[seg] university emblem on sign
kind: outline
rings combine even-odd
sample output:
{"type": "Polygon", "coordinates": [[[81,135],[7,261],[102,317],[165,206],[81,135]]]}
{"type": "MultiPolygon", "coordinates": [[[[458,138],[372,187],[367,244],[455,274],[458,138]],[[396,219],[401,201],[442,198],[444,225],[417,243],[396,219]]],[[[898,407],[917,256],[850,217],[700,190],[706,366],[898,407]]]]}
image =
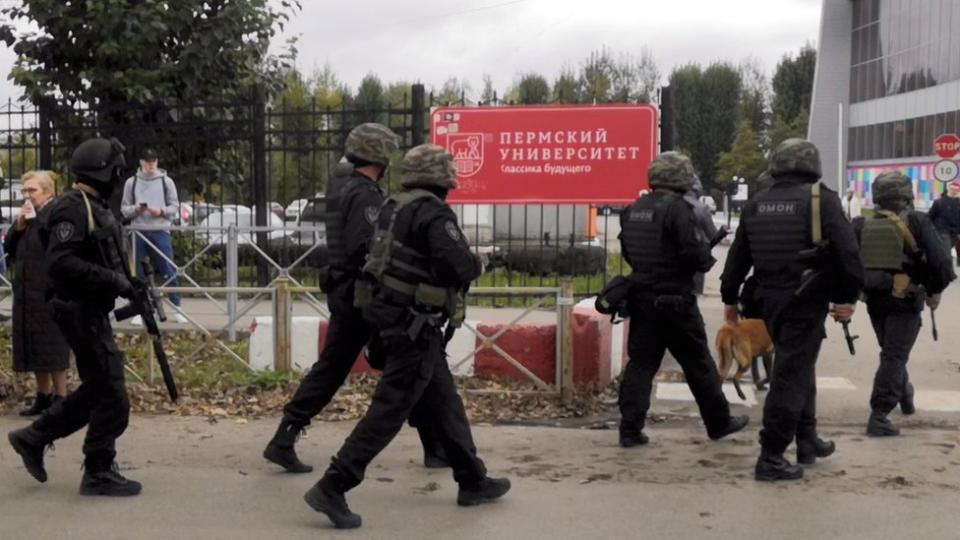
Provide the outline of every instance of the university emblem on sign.
{"type": "Polygon", "coordinates": [[[484,138],[482,134],[478,133],[452,133],[448,135],[448,150],[453,155],[454,163],[458,176],[462,178],[471,176],[477,173],[483,165],[484,157],[484,138]]]}

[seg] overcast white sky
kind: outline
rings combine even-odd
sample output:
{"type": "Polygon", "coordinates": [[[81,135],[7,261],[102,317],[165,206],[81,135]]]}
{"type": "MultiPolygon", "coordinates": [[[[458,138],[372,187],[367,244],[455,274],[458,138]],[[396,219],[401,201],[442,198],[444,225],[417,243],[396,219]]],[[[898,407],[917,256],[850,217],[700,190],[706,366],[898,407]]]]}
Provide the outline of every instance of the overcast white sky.
{"type": "MultiPolygon", "coordinates": [[[[469,80],[476,94],[482,89],[482,74],[489,73],[501,94],[519,74],[535,71],[552,79],[566,62],[576,66],[590,51],[606,46],[617,52],[637,53],[645,46],[650,48],[665,79],[673,67],[692,62],[708,63],[719,58],[738,63],[749,56],[757,59],[770,75],[782,54],[792,52],[817,39],[821,0],[418,0],[414,2],[391,0],[350,0],[346,2],[303,0],[303,11],[289,24],[282,37],[300,34],[298,63],[307,74],[328,62],[341,79],[354,89],[367,72],[377,73],[383,81],[418,81],[437,88],[450,76],[469,80]]],[[[0,47],[0,74],[8,74],[14,58],[12,51],[0,47]]],[[[8,80],[0,81],[0,100],[20,95],[8,80]]]]}

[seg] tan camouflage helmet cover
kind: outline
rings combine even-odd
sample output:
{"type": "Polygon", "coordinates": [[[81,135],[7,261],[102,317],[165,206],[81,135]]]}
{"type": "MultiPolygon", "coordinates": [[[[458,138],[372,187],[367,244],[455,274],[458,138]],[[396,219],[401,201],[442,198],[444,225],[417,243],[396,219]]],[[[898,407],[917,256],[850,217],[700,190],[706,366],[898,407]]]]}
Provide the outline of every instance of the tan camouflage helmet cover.
{"type": "Polygon", "coordinates": [[[667,188],[681,192],[690,190],[696,177],[695,169],[690,158],[680,152],[668,151],[660,154],[652,161],[648,169],[648,182],[651,188],[667,188]]]}
{"type": "Polygon", "coordinates": [[[911,179],[899,171],[892,170],[881,173],[873,182],[871,186],[871,194],[874,202],[887,201],[897,199],[904,199],[907,201],[913,201],[914,197],[913,187],[911,179]]]}
{"type": "Polygon", "coordinates": [[[345,147],[345,154],[348,159],[354,158],[387,167],[390,161],[390,156],[399,149],[399,137],[387,127],[378,123],[363,123],[352,129],[346,138],[345,147]]]}
{"type": "Polygon", "coordinates": [[[402,174],[401,185],[406,188],[423,187],[438,187],[444,189],[456,189],[458,185],[456,172],[453,162],[453,157],[445,148],[427,143],[413,148],[407,152],[402,161],[400,167],[402,174]]]}
{"type": "Polygon", "coordinates": [[[814,144],[804,139],[796,138],[791,138],[780,143],[771,154],[769,170],[771,176],[776,177],[789,174],[797,174],[814,176],[818,179],[823,176],[819,151],[814,144]]]}

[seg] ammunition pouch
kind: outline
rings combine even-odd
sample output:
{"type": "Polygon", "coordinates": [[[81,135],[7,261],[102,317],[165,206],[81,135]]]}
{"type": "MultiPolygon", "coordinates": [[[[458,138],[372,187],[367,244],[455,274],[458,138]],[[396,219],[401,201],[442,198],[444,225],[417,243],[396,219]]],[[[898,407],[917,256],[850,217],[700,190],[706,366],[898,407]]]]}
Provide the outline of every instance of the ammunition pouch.
{"type": "Polygon", "coordinates": [[[426,327],[437,329],[441,328],[446,321],[445,315],[441,313],[427,313],[418,311],[412,308],[408,308],[409,316],[405,324],[381,331],[380,335],[383,337],[391,337],[404,336],[411,341],[416,341],[426,327]]]}
{"type": "Polygon", "coordinates": [[[893,297],[902,299],[907,297],[911,293],[917,290],[915,286],[911,287],[911,280],[908,274],[902,273],[893,274],[892,279],[893,283],[891,293],[893,297]]]}

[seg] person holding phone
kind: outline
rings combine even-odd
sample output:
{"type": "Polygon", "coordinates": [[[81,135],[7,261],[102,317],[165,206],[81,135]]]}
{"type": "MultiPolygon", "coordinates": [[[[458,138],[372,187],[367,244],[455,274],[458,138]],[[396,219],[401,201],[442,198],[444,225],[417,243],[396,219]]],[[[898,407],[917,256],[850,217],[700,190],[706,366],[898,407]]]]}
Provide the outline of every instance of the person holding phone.
{"type": "MultiPolygon", "coordinates": [[[[135,175],[126,180],[121,205],[121,212],[125,220],[135,225],[150,227],[164,226],[167,230],[147,230],[139,231],[135,241],[137,258],[148,256],[162,279],[162,284],[169,286],[177,286],[171,235],[168,228],[177,220],[179,213],[179,200],[176,186],[165,170],[159,168],[159,159],[157,151],[147,147],[140,155],[140,167],[135,175]]],[[[176,306],[181,306],[181,297],[176,294],[170,294],[168,299],[176,306]]],[[[179,322],[187,322],[180,313],[175,313],[174,318],[179,322]]],[[[137,268],[137,276],[143,278],[142,269],[138,263],[137,268]]]]}

